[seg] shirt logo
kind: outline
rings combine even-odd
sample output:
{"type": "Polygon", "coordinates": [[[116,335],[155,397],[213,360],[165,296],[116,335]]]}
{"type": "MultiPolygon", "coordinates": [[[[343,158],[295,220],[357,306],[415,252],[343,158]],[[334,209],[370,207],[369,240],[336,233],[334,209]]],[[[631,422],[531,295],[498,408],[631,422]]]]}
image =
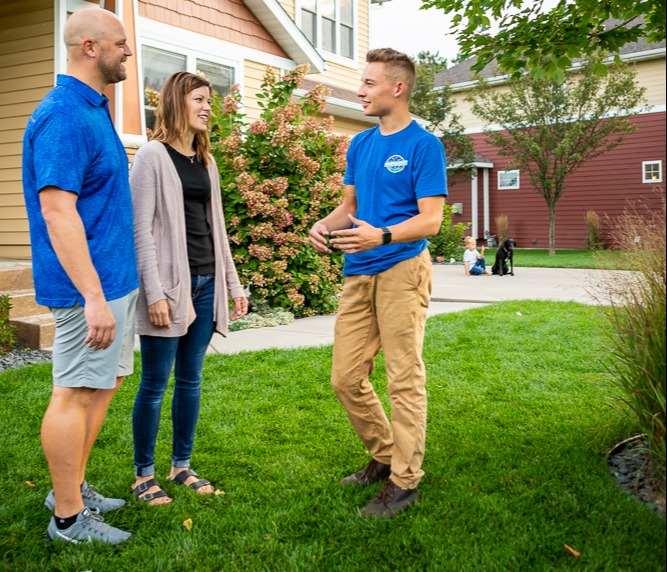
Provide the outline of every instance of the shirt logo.
{"type": "Polygon", "coordinates": [[[408,161],[399,155],[394,155],[389,158],[385,162],[384,166],[389,172],[394,173],[398,173],[402,171],[408,165],[408,161]]]}

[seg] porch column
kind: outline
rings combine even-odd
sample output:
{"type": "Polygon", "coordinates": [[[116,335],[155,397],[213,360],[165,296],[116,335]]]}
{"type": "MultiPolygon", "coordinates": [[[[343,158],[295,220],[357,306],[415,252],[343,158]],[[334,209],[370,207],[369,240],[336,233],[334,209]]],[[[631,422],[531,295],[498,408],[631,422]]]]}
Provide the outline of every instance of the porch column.
{"type": "Polygon", "coordinates": [[[490,235],[489,206],[489,168],[482,168],[483,176],[483,226],[484,228],[483,235],[485,239],[490,235]]]}
{"type": "Polygon", "coordinates": [[[476,240],[478,237],[478,176],[477,178],[478,169],[476,168],[473,173],[473,175],[471,178],[471,221],[472,223],[471,234],[476,240]]]}

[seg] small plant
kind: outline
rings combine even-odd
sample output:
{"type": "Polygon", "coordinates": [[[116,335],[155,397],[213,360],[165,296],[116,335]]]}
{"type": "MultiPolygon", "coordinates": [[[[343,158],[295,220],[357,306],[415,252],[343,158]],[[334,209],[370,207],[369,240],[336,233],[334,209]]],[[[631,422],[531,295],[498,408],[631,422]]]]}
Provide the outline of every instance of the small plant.
{"type": "Polygon", "coordinates": [[[295,319],[293,314],[280,308],[270,308],[264,305],[253,303],[253,310],[243,318],[230,322],[229,331],[237,331],[254,328],[273,327],[292,323],[295,319]]]}
{"type": "Polygon", "coordinates": [[[9,313],[12,306],[10,297],[4,294],[0,296],[0,356],[8,351],[9,351],[16,345],[15,332],[16,328],[9,320],[9,313]]]}
{"type": "Polygon", "coordinates": [[[665,198],[663,194],[661,210],[651,211],[640,204],[625,212],[615,223],[616,230],[614,247],[621,249],[627,258],[628,267],[636,271],[608,285],[607,290],[612,306],[608,317],[611,325],[609,356],[606,365],[613,381],[621,392],[620,398],[626,405],[625,411],[639,426],[639,430],[647,435],[649,455],[655,474],[661,478],[664,487],[666,452],[665,446],[666,414],[665,403],[666,381],[666,277],[665,198]]]}
{"type": "Polygon", "coordinates": [[[593,250],[600,250],[603,246],[600,236],[600,219],[595,211],[590,210],[585,213],[585,218],[587,229],[587,233],[586,248],[593,250]]]}
{"type": "Polygon", "coordinates": [[[496,216],[495,221],[497,230],[498,240],[498,246],[502,245],[508,237],[508,216],[504,214],[496,216]]]}
{"type": "Polygon", "coordinates": [[[460,260],[464,249],[462,242],[465,232],[470,227],[470,223],[452,223],[452,206],[445,202],[443,212],[443,218],[441,228],[437,235],[429,238],[429,251],[432,258],[439,261],[460,260]]]}

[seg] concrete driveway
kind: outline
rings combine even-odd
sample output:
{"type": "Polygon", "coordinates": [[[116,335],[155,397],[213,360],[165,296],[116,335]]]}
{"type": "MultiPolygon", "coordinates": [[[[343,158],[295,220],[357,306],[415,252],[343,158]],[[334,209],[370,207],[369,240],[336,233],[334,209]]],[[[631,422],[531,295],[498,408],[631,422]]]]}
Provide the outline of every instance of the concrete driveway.
{"type": "MultiPolygon", "coordinates": [[[[616,282],[628,273],[615,271],[536,268],[515,268],[515,276],[465,276],[462,265],[445,265],[435,264],[433,270],[433,289],[429,315],[460,311],[502,301],[528,299],[532,300],[573,301],[588,304],[605,303],[604,286],[611,280],[616,282]]],[[[290,325],[267,328],[250,329],[230,333],[226,339],[216,333],[208,350],[212,353],[233,353],[274,348],[292,348],[324,345],[333,343],[333,330],[335,315],[299,319],[290,325]]]]}

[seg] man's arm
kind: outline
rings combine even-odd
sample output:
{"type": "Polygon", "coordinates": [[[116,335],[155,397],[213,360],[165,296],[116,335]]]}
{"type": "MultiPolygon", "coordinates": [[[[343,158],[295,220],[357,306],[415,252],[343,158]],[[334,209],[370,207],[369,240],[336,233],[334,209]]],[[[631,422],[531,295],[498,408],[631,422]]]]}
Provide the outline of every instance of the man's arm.
{"type": "Polygon", "coordinates": [[[317,252],[324,253],[330,253],[331,251],[325,237],[335,230],[346,229],[352,226],[350,218],[356,212],[357,206],[355,185],[345,185],[344,196],[342,203],[327,216],[314,224],[309,233],[309,239],[310,243],[317,252]]]}
{"type": "MultiPolygon", "coordinates": [[[[392,235],[392,242],[411,242],[432,236],[439,232],[442,222],[444,202],[444,196],[440,195],[417,200],[419,213],[403,222],[388,227],[392,235]]],[[[338,249],[350,254],[369,250],[382,244],[382,230],[354,217],[352,213],[346,213],[351,224],[356,224],[358,227],[345,230],[335,230],[331,233],[333,237],[331,245],[338,249]]]]}
{"type": "Polygon", "coordinates": [[[41,209],[53,248],[63,268],[85,300],[85,315],[89,333],[83,343],[96,350],[109,348],[115,337],[115,320],[105,298],[99,277],[92,263],[86,237],[84,226],[76,207],[78,197],[75,193],[62,190],[56,187],[45,187],[39,194],[41,209]]]}

